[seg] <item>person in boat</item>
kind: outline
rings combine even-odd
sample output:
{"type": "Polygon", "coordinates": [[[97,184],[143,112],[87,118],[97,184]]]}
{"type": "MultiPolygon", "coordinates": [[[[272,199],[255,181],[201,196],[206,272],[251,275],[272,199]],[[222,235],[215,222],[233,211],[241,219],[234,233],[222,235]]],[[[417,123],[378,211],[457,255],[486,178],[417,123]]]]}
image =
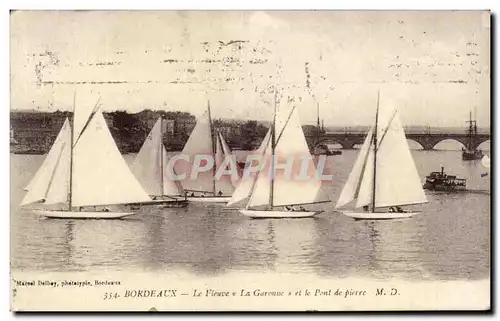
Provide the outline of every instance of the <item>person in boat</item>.
{"type": "Polygon", "coordinates": [[[399,213],[404,213],[405,212],[400,206],[396,206],[396,211],[399,213]]]}
{"type": "Polygon", "coordinates": [[[394,213],[395,211],[394,207],[390,207],[389,209],[389,213],[394,213]]]}
{"type": "Polygon", "coordinates": [[[104,207],[103,212],[108,212],[111,210],[107,207],[104,207]]]}
{"type": "Polygon", "coordinates": [[[285,211],[287,211],[288,212],[293,210],[291,206],[284,206],[285,211]]]}
{"type": "Polygon", "coordinates": [[[306,211],[304,207],[300,206],[299,210],[300,208],[300,211],[305,212],[306,211]]]}
{"type": "Polygon", "coordinates": [[[369,208],[366,204],[364,207],[363,205],[363,210],[366,212],[370,211],[369,210],[369,208]]]}
{"type": "Polygon", "coordinates": [[[218,196],[222,196],[223,194],[221,190],[219,190],[218,195],[218,196]]]}
{"type": "Polygon", "coordinates": [[[194,192],[192,192],[190,196],[193,197],[195,196],[194,192]]]}

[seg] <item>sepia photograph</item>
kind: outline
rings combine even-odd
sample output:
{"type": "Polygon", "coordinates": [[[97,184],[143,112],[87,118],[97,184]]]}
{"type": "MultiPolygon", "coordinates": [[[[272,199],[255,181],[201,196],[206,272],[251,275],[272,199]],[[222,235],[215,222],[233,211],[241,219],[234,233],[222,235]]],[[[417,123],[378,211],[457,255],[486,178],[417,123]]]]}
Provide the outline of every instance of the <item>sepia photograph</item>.
{"type": "Polygon", "coordinates": [[[487,10],[396,11],[326,10],[219,11],[215,10],[10,10],[10,161],[10,305],[12,311],[381,311],[489,310],[491,273],[491,33],[492,13],[487,10]]]}

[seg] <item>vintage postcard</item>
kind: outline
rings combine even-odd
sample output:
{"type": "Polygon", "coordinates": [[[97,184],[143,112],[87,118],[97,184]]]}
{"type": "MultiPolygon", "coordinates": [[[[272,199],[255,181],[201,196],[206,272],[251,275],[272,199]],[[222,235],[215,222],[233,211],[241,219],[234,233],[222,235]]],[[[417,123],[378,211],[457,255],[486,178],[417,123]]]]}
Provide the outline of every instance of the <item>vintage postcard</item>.
{"type": "Polygon", "coordinates": [[[491,11],[20,11],[10,13],[10,228],[11,310],[16,311],[303,311],[490,310],[491,267],[490,64],[491,11]]]}

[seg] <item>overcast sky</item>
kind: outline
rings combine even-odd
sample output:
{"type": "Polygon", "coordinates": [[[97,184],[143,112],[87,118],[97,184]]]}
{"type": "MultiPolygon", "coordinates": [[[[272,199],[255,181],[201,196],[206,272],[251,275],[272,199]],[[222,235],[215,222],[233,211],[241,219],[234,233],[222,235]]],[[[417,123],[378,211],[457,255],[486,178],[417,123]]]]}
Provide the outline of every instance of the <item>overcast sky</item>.
{"type": "Polygon", "coordinates": [[[145,108],[188,111],[199,116],[210,99],[213,116],[267,120],[271,118],[274,85],[282,96],[295,98],[302,123],[311,125],[316,119],[316,103],[320,104],[321,117],[327,125],[366,125],[372,123],[378,89],[383,101],[390,100],[399,107],[404,125],[464,126],[470,110],[476,111],[479,126],[490,126],[490,18],[488,12],[363,12],[342,11],[332,12],[167,12],[73,12],[16,12],[11,15],[11,109],[16,110],[37,109],[41,111],[70,110],[75,89],[79,98],[78,106],[93,105],[98,94],[104,111],[123,110],[137,112],[145,108]]]}

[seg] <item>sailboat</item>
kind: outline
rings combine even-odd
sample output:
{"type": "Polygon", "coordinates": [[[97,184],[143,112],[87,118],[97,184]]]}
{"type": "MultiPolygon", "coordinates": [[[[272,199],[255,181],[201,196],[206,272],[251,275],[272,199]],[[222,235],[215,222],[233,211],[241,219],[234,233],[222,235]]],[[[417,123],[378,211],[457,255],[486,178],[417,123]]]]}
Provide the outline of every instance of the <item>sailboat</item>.
{"type": "Polygon", "coordinates": [[[466,122],[470,125],[467,131],[468,135],[468,139],[466,148],[462,148],[462,159],[465,160],[477,160],[482,159],[484,155],[482,151],[478,149],[473,147],[473,142],[474,138],[477,134],[477,125],[476,120],[472,120],[472,114],[470,111],[470,119],[466,122]]]}
{"type": "MultiPolygon", "coordinates": [[[[239,209],[243,215],[253,218],[302,218],[314,216],[323,212],[322,210],[306,210],[301,205],[329,202],[325,199],[321,199],[321,181],[317,179],[298,179],[294,177],[285,177],[283,170],[275,168],[276,160],[281,161],[292,158],[296,160],[305,157],[312,158],[297,114],[297,110],[294,105],[289,113],[276,112],[276,97],[275,100],[275,110],[271,127],[260,148],[264,160],[270,161],[270,166],[260,171],[253,177],[249,194],[249,199],[244,209],[239,209]],[[299,210],[294,207],[301,206],[299,210]]],[[[243,186],[232,199],[230,205],[246,197],[247,187],[243,186]]],[[[308,167],[308,174],[315,176],[316,169],[314,165],[308,167]]]]}
{"type": "MultiPolygon", "coordinates": [[[[225,156],[223,148],[224,145],[222,135],[213,129],[210,107],[210,103],[208,102],[207,110],[198,120],[187,142],[182,151],[182,154],[189,157],[189,161],[181,159],[177,160],[174,165],[174,171],[179,174],[183,173],[187,173],[188,177],[182,181],[182,186],[187,196],[187,200],[191,202],[220,203],[227,203],[235,189],[232,180],[232,176],[223,175],[217,180],[216,175],[217,171],[225,164],[225,156]],[[202,155],[215,158],[214,163],[210,171],[199,173],[195,180],[190,177],[194,158],[202,155]]],[[[237,170],[233,166],[232,170],[237,170]]],[[[229,163],[233,162],[229,159],[229,163]]],[[[236,161],[233,165],[236,166],[236,161]]]]}
{"type": "MultiPolygon", "coordinates": [[[[226,205],[229,207],[239,203],[246,200],[246,202],[251,195],[251,192],[255,181],[255,177],[257,173],[251,172],[246,176],[243,174],[236,187],[230,199],[226,205]]],[[[271,129],[269,129],[266,134],[261,144],[252,154],[257,155],[263,157],[266,149],[268,145],[271,134],[271,129]]],[[[244,173],[247,167],[253,165],[249,163],[245,163],[245,168],[242,173],[244,173]]]]}
{"type": "Polygon", "coordinates": [[[342,212],[347,216],[357,219],[391,219],[412,217],[420,212],[416,211],[408,211],[402,210],[401,206],[428,203],[414,161],[410,152],[404,131],[397,109],[383,108],[379,109],[380,93],[377,100],[377,108],[374,124],[368,133],[351,172],[336,204],[337,209],[344,207],[349,203],[353,203],[354,210],[342,212]]]}
{"type": "MultiPolygon", "coordinates": [[[[481,159],[481,163],[484,168],[490,169],[490,165],[491,161],[490,157],[487,155],[483,155],[485,156],[481,159]]],[[[488,172],[484,172],[486,173],[481,173],[480,176],[483,177],[488,176],[488,172]]]]}
{"type": "Polygon", "coordinates": [[[489,156],[488,155],[484,155],[482,159],[481,158],[481,163],[483,166],[484,167],[489,169],[490,167],[490,165],[491,161],[489,156]]]}
{"type": "Polygon", "coordinates": [[[133,162],[132,167],[132,171],[138,180],[149,195],[153,199],[151,203],[161,205],[168,207],[185,207],[189,204],[185,198],[184,191],[179,181],[170,178],[166,169],[168,162],[167,152],[163,143],[163,117],[159,117],[146,139],[133,162]]]}
{"type": "Polygon", "coordinates": [[[44,162],[26,188],[27,192],[21,203],[22,208],[31,204],[44,205],[44,208],[33,208],[32,213],[51,218],[94,219],[103,219],[120,218],[135,214],[131,211],[121,210],[110,210],[108,206],[116,207],[129,204],[152,201],[135,177],[114,142],[103,115],[97,104],[89,114],[85,115],[81,109],[74,109],[73,116],[73,127],[67,117],[60,131],[44,162]]]}

